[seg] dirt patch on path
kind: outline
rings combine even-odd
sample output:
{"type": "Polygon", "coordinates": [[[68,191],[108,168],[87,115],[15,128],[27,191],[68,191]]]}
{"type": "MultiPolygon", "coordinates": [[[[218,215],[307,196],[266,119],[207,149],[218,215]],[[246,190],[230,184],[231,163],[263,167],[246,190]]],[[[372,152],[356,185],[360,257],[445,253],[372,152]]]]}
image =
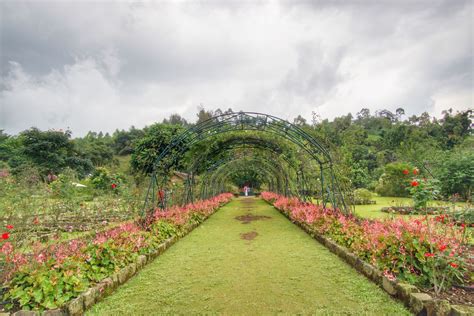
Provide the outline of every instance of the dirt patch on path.
{"type": "Polygon", "coordinates": [[[241,238],[241,239],[250,241],[251,240],[252,240],[258,236],[258,233],[254,231],[251,232],[243,233],[240,234],[241,238]]]}
{"type": "Polygon", "coordinates": [[[269,219],[271,219],[271,217],[262,215],[254,215],[249,213],[249,214],[237,216],[235,219],[241,221],[243,225],[244,224],[248,224],[253,221],[269,219]]]}

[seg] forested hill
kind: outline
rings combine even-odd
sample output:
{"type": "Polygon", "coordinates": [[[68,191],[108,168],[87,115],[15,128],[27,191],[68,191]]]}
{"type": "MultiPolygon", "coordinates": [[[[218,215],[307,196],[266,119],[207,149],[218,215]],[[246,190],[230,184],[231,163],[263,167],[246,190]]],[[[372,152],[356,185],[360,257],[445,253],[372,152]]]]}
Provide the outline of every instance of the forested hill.
{"type": "MultiPolygon", "coordinates": [[[[325,143],[331,150],[338,166],[339,172],[351,181],[354,188],[367,188],[385,195],[396,196],[407,194],[397,187],[397,174],[407,168],[419,168],[428,176],[438,179],[442,185],[442,193],[446,197],[458,192],[465,200],[471,197],[474,180],[474,138],[472,134],[473,110],[454,112],[450,110],[444,111],[441,118],[430,117],[426,112],[418,116],[405,117],[403,109],[398,109],[395,113],[385,110],[372,113],[367,109],[363,109],[355,115],[350,114],[336,118],[332,121],[319,119],[316,114],[310,123],[300,116],[294,119],[294,123],[325,143]],[[383,183],[391,183],[389,187],[383,183]]],[[[174,136],[192,124],[176,114],[162,122],[140,129],[132,127],[127,130],[117,130],[112,134],[91,131],[86,136],[72,139],[70,131],[59,131],[55,130],[43,131],[33,128],[24,131],[17,135],[8,135],[0,130],[0,169],[6,169],[15,174],[26,168],[35,168],[44,178],[49,174],[60,174],[66,167],[75,170],[79,176],[85,176],[100,166],[111,166],[117,163],[117,157],[132,155],[130,172],[137,174],[148,172],[157,151],[164,148],[174,136]]],[[[197,114],[197,123],[217,114],[226,113],[219,110],[212,112],[201,108],[197,114]]]]}

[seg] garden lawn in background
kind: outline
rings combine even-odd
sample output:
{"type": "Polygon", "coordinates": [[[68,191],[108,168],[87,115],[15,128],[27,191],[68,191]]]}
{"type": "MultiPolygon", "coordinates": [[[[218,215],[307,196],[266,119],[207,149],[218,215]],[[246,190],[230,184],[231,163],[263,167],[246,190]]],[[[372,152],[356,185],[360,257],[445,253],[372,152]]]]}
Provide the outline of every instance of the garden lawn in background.
{"type": "Polygon", "coordinates": [[[292,223],[271,206],[260,199],[249,197],[234,200],[148,265],[133,278],[91,309],[87,315],[133,315],[218,313],[223,314],[250,314],[254,315],[274,313],[294,314],[299,313],[309,314],[398,315],[411,315],[403,306],[332,253],[292,223]]]}
{"type": "MultiPolygon", "coordinates": [[[[393,197],[384,197],[376,196],[371,199],[376,200],[376,204],[364,205],[355,205],[355,212],[358,216],[371,219],[390,218],[398,216],[401,216],[405,218],[412,217],[421,217],[421,215],[411,215],[391,214],[381,211],[382,207],[399,206],[413,206],[413,198],[393,197]]],[[[427,206],[451,206],[451,202],[437,201],[430,201],[427,206]]],[[[461,202],[457,202],[455,206],[460,207],[466,206],[466,203],[461,202]]]]}

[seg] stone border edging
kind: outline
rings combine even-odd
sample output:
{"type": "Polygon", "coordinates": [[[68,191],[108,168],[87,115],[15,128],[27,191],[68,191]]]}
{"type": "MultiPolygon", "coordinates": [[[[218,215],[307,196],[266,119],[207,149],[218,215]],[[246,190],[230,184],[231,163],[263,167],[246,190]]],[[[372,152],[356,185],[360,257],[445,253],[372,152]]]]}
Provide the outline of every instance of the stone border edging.
{"type": "Polygon", "coordinates": [[[299,227],[327,248],[369,279],[378,285],[391,296],[401,300],[410,311],[416,315],[439,316],[474,316],[474,308],[469,306],[459,305],[452,305],[446,300],[437,299],[433,298],[428,294],[421,292],[416,286],[407,283],[391,281],[383,275],[381,271],[372,265],[364,261],[345,247],[340,245],[328,238],[313,231],[308,224],[293,221],[287,213],[279,209],[266,201],[293,223],[299,227]]]}
{"type": "MultiPolygon", "coordinates": [[[[42,312],[21,310],[11,314],[13,316],[78,316],[83,315],[86,310],[107,296],[113,293],[114,290],[127,281],[143,268],[146,264],[151,262],[181,238],[184,237],[207,220],[211,216],[221,208],[232,200],[219,206],[215,211],[204,218],[202,222],[198,223],[194,223],[185,227],[183,236],[174,236],[166,240],[151,252],[145,255],[139,255],[135,262],[128,265],[106,278],[96,284],[82,293],[77,297],[71,300],[60,309],[48,310],[42,312]]],[[[11,315],[6,313],[5,315],[11,315]]]]}

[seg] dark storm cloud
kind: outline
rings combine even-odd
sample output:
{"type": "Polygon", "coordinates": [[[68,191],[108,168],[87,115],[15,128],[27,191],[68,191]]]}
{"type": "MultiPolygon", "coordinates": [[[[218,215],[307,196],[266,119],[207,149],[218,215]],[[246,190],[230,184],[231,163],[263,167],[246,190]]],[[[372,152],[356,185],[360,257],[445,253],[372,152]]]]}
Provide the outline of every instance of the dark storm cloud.
{"type": "Polygon", "coordinates": [[[325,117],[357,112],[363,106],[371,109],[404,107],[409,114],[424,111],[437,114],[446,107],[464,108],[473,106],[473,5],[471,1],[333,1],[229,2],[212,1],[180,3],[162,2],[136,3],[99,1],[91,2],[28,2],[4,1],[0,3],[0,128],[14,133],[34,125],[44,129],[69,127],[79,136],[90,129],[107,131],[152,123],[176,112],[192,120],[198,104],[215,107],[265,111],[290,119],[302,113],[307,119],[313,110],[325,117]]]}

